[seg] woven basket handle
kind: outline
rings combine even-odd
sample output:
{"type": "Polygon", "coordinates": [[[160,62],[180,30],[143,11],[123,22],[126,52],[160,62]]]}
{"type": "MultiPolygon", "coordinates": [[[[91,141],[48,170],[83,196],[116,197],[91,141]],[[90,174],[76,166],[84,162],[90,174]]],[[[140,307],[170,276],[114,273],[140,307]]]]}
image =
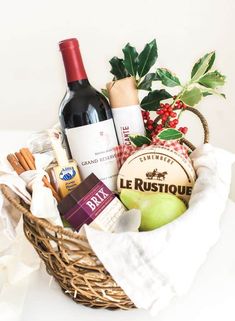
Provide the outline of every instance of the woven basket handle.
{"type": "MultiPolygon", "coordinates": [[[[209,129],[208,124],[204,116],[195,108],[191,107],[187,107],[185,110],[189,111],[196,115],[200,120],[203,128],[204,134],[204,143],[208,143],[209,141],[209,129]]],[[[181,143],[185,145],[192,151],[196,148],[191,142],[184,138],[183,137],[180,141],[181,143]]],[[[158,116],[155,121],[157,123],[161,118],[162,117],[158,116]]],[[[179,109],[175,108],[173,110],[177,111],[179,109]]]]}
{"type": "MultiPolygon", "coordinates": [[[[207,121],[203,115],[195,108],[191,107],[187,107],[187,109],[186,110],[191,112],[195,114],[200,120],[203,128],[204,134],[204,143],[208,143],[209,141],[209,129],[207,121]]],[[[181,139],[181,143],[186,145],[188,147],[193,151],[196,147],[190,142],[187,139],[183,138],[181,139]]]]}

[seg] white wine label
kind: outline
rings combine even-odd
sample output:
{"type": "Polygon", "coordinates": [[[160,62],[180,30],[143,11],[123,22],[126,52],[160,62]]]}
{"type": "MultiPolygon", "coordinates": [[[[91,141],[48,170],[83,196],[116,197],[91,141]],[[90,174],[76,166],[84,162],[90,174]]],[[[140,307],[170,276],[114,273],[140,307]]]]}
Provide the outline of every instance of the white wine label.
{"type": "Polygon", "coordinates": [[[133,106],[128,106],[116,108],[112,108],[113,117],[117,133],[118,139],[120,144],[130,145],[131,143],[130,138],[129,140],[129,135],[134,134],[145,135],[145,129],[140,107],[139,105],[131,105],[133,106]]]}
{"type": "Polygon", "coordinates": [[[175,194],[187,202],[189,200],[196,177],[195,172],[190,159],[186,159],[183,155],[171,149],[161,146],[150,146],[138,151],[129,157],[126,162],[122,166],[118,176],[117,186],[119,192],[122,188],[133,189],[148,192],[162,192],[175,194]]]}
{"type": "Polygon", "coordinates": [[[65,130],[66,135],[68,140],[72,156],[76,160],[78,165],[83,180],[93,172],[111,191],[116,191],[116,183],[118,171],[117,162],[113,148],[118,145],[114,126],[112,118],[101,122],[65,130]]]}

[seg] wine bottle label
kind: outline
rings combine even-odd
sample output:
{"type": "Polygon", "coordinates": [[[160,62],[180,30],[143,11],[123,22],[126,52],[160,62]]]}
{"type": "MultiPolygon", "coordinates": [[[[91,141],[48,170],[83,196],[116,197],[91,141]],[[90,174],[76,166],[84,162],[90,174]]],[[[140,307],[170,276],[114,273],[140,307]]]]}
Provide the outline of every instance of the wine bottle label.
{"type": "Polygon", "coordinates": [[[112,118],[104,121],[79,127],[68,129],[65,130],[72,156],[78,163],[80,173],[83,180],[93,172],[111,191],[116,191],[116,185],[118,170],[115,154],[113,148],[118,145],[118,144],[112,118]]]}
{"type": "Polygon", "coordinates": [[[124,107],[114,108],[112,109],[113,117],[115,125],[117,132],[118,139],[120,144],[130,145],[131,143],[130,138],[129,140],[129,135],[134,134],[145,135],[145,129],[140,107],[139,105],[134,105],[130,106],[126,106],[124,107]]]}
{"type": "Polygon", "coordinates": [[[163,146],[150,146],[136,152],[128,158],[121,168],[118,177],[117,185],[119,192],[122,188],[133,189],[145,192],[162,192],[174,194],[188,203],[196,177],[196,175],[190,159],[186,159],[182,154],[163,146]]]}

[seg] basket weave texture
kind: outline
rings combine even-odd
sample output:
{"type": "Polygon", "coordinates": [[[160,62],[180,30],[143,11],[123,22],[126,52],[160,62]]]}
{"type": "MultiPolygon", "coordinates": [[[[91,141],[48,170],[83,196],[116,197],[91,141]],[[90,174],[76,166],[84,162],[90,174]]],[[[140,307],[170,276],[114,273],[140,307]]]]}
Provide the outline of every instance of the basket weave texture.
{"type": "MultiPolygon", "coordinates": [[[[12,196],[6,185],[0,185],[0,189],[9,202],[23,214],[24,228],[24,232],[27,238],[34,247],[38,254],[44,262],[48,273],[53,276],[60,286],[63,292],[70,297],[76,302],[90,307],[97,308],[118,309],[118,308],[127,310],[136,307],[107,271],[97,257],[90,247],[85,237],[72,232],[59,226],[55,226],[46,220],[35,217],[28,209],[27,205],[22,202],[18,202],[12,196]]],[[[197,115],[202,123],[204,131],[204,143],[207,143],[209,139],[209,134],[207,122],[198,110],[191,108],[186,109],[197,115]]],[[[192,144],[185,139],[181,141],[192,150],[195,148],[192,144]]]]}
{"type": "Polygon", "coordinates": [[[13,206],[22,212],[24,223],[24,232],[27,238],[32,244],[39,255],[44,262],[48,273],[53,276],[60,286],[65,294],[71,297],[75,302],[80,303],[86,306],[98,308],[121,309],[129,309],[135,306],[123,291],[112,278],[98,259],[90,247],[85,237],[72,232],[61,227],[50,224],[47,220],[37,218],[27,209],[27,205],[18,202],[12,197],[8,188],[4,185],[0,185],[1,190],[3,194],[13,206]]]}

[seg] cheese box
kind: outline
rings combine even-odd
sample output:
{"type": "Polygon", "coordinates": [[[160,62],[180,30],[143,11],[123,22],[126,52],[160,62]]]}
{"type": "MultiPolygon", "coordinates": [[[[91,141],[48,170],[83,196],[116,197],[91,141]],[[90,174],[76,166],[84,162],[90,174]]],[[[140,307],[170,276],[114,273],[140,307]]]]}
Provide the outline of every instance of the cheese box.
{"type": "Polygon", "coordinates": [[[164,146],[149,146],[134,153],[127,159],[121,168],[118,176],[117,185],[119,193],[122,188],[132,189],[145,192],[162,192],[174,194],[186,202],[188,202],[196,179],[196,175],[191,160],[175,150],[164,146]]]}

